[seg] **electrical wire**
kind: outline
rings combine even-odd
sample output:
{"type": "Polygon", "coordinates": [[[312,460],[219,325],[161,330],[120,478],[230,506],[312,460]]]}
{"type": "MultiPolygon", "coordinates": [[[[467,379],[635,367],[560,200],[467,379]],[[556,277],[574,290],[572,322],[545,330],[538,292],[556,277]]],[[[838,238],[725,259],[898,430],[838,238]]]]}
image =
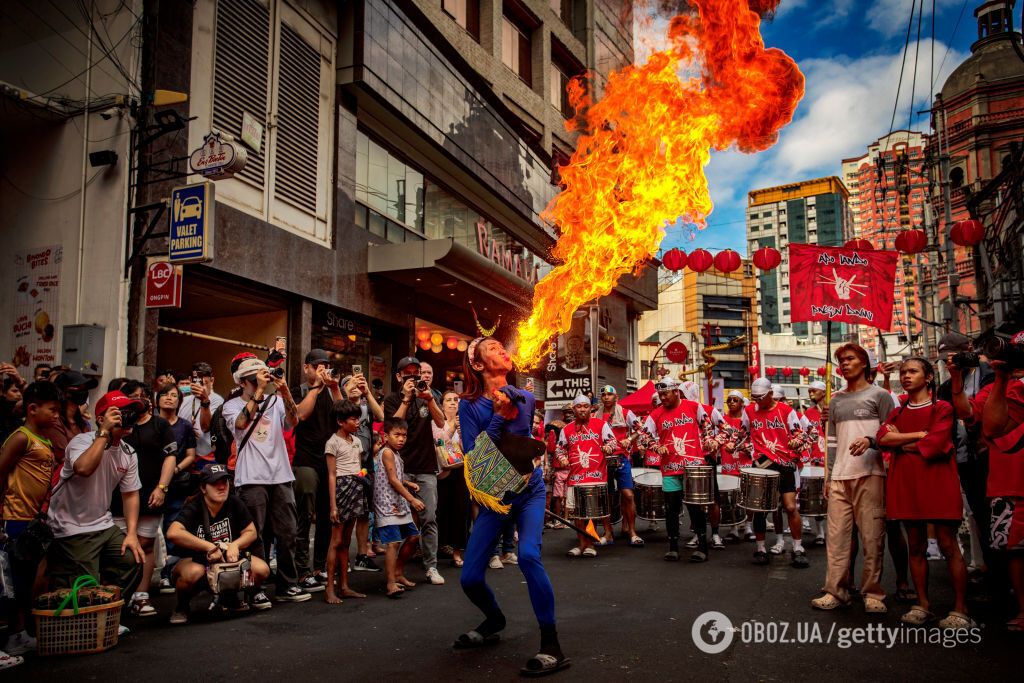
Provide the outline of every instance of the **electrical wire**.
{"type": "MultiPolygon", "coordinates": [[[[37,201],[50,202],[57,202],[64,201],[77,195],[83,190],[80,187],[66,194],[55,197],[44,197],[33,194],[21,188],[7,175],[6,171],[0,172],[0,176],[18,193],[26,197],[37,201]]],[[[86,183],[87,188],[107,169],[101,167],[90,177],[86,183]]]]}
{"type": "Polygon", "coordinates": [[[944,64],[948,56],[955,38],[969,0],[964,0],[961,7],[960,11],[952,32],[946,46],[946,50],[932,81],[930,90],[934,92],[937,78],[941,75],[944,64]]]}

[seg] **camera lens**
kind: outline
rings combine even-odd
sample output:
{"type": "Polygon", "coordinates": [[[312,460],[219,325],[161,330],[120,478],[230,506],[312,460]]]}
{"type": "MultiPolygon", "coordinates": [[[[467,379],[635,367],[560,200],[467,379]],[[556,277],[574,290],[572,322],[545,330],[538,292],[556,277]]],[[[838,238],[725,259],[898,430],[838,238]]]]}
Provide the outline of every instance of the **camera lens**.
{"type": "Polygon", "coordinates": [[[276,367],[271,370],[271,375],[276,378],[283,378],[285,373],[284,368],[280,367],[276,367]]]}
{"type": "Polygon", "coordinates": [[[419,380],[416,385],[416,387],[420,392],[425,391],[428,389],[428,385],[426,381],[422,380],[419,380]]]}

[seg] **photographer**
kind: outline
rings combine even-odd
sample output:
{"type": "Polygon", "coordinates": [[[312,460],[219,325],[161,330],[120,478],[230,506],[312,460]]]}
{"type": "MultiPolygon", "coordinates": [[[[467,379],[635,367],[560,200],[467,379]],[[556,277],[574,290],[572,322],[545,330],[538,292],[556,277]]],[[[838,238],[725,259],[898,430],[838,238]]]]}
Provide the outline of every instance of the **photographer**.
{"type": "MultiPolygon", "coordinates": [[[[276,538],[277,556],[277,589],[275,598],[279,601],[302,602],[310,599],[310,594],[299,587],[295,562],[296,540],[296,504],[292,484],[294,477],[289,464],[284,432],[298,423],[298,410],[285,381],[283,371],[272,374],[264,362],[252,357],[240,361],[232,377],[241,390],[241,395],[226,402],[222,409],[223,417],[232,430],[237,449],[235,473],[237,492],[251,514],[258,534],[262,535],[267,526],[272,528],[276,538]]],[[[271,603],[262,591],[253,597],[252,607],[265,610],[271,603]]],[[[268,549],[258,540],[253,546],[253,553],[265,560],[268,549]]]]}
{"type": "Polygon", "coordinates": [[[213,413],[224,403],[224,399],[214,389],[214,374],[211,366],[204,362],[198,362],[193,365],[189,384],[181,388],[184,395],[177,415],[192,424],[196,437],[196,462],[195,469],[200,470],[214,461],[210,430],[213,413]]]}
{"type": "Polygon", "coordinates": [[[431,422],[439,427],[444,427],[445,418],[428,384],[421,379],[419,359],[411,356],[400,360],[396,368],[396,378],[401,387],[400,391],[389,395],[384,402],[384,417],[394,417],[408,422],[408,438],[402,453],[407,478],[417,484],[420,489],[413,494],[425,504],[425,510],[419,513],[423,562],[427,577],[431,584],[440,585],[445,582],[437,570],[438,532],[436,519],[437,499],[437,461],[431,426],[431,422]]]}
{"type": "MultiPolygon", "coordinates": [[[[189,600],[200,591],[208,588],[207,569],[212,562],[237,562],[243,551],[250,547],[258,538],[255,525],[244,503],[230,491],[230,473],[224,465],[214,464],[204,470],[200,476],[200,496],[193,497],[183,508],[168,530],[168,539],[188,554],[175,566],[173,576],[177,597],[177,605],[170,619],[171,624],[183,624],[189,622],[189,600]]],[[[258,586],[270,576],[270,569],[266,562],[257,557],[250,557],[253,585],[258,586]]],[[[237,604],[235,609],[244,610],[245,606],[237,604]]]]}
{"type": "MultiPolygon", "coordinates": [[[[131,596],[138,584],[145,555],[137,533],[140,503],[138,462],[134,449],[122,440],[129,434],[144,406],[142,402],[118,392],[109,392],[98,401],[96,407],[97,431],[76,435],[67,445],[65,460],[59,474],[60,481],[52,493],[48,512],[49,524],[55,536],[48,553],[48,575],[57,587],[68,587],[83,573],[120,587],[122,595],[131,596]],[[116,488],[120,490],[126,529],[122,531],[114,522],[110,509],[111,497],[116,488]]],[[[131,608],[131,601],[125,601],[125,614],[131,608]]]]}
{"type": "Polygon", "coordinates": [[[336,428],[331,419],[331,411],[334,403],[343,399],[337,374],[332,369],[328,353],[321,349],[313,349],[306,354],[302,368],[305,382],[291,390],[293,395],[301,397],[297,407],[298,423],[294,428],[295,454],[292,468],[295,479],[294,488],[297,510],[297,548],[295,558],[297,570],[301,577],[300,586],[310,593],[323,591],[326,578],[324,569],[331,536],[331,527],[328,521],[330,513],[330,502],[327,489],[327,472],[324,455],[326,443],[336,428]],[[309,555],[309,533],[314,515],[318,522],[316,523],[312,564],[309,555]]]}

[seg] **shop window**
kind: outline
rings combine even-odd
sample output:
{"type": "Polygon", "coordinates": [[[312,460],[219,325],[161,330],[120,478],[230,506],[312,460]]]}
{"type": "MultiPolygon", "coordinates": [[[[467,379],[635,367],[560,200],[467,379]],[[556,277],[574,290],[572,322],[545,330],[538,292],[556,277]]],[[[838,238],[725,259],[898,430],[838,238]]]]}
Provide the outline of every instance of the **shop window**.
{"type": "MultiPolygon", "coordinates": [[[[402,226],[406,229],[418,233],[423,232],[423,175],[371,139],[361,131],[357,131],[356,144],[356,179],[355,192],[357,201],[385,220],[402,226]]],[[[375,232],[371,221],[370,231],[384,237],[389,233],[400,234],[394,231],[375,232]]]]}
{"type": "Polygon", "coordinates": [[[502,18],[502,63],[519,77],[523,82],[532,88],[531,38],[532,30],[528,28],[518,19],[505,14],[502,18]]]}
{"type": "Polygon", "coordinates": [[[442,9],[461,27],[467,31],[478,43],[480,38],[479,0],[441,0],[442,9]]]}
{"type": "Polygon", "coordinates": [[[324,30],[321,25],[282,0],[217,0],[197,3],[196,53],[193,57],[192,106],[199,119],[192,129],[192,148],[211,127],[241,139],[243,115],[249,115],[264,126],[259,152],[247,148],[249,163],[234,179],[218,181],[218,198],[288,230],[326,243],[330,241],[331,167],[333,140],[334,61],[335,37],[324,30]],[[212,33],[200,29],[207,20],[213,27],[212,33]]]}

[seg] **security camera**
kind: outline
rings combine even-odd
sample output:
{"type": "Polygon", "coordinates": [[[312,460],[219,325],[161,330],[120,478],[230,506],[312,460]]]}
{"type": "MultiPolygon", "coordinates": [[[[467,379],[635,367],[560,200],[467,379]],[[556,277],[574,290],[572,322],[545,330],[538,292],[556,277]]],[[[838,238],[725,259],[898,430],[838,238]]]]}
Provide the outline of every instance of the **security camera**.
{"type": "Polygon", "coordinates": [[[100,113],[101,118],[105,120],[109,120],[116,116],[121,116],[122,112],[121,107],[111,107],[101,112],[100,113]]]}

